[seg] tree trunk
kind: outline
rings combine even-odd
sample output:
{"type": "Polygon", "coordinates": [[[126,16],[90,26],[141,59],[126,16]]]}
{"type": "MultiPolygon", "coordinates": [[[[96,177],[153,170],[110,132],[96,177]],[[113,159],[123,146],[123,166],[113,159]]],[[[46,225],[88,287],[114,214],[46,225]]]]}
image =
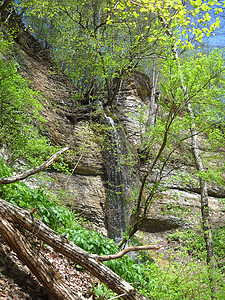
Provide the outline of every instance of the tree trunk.
{"type": "MultiPolygon", "coordinates": [[[[202,225],[207,253],[207,263],[210,269],[209,275],[209,279],[211,283],[212,299],[217,291],[217,286],[216,281],[213,277],[213,271],[215,267],[213,248],[212,232],[211,231],[209,212],[207,183],[199,177],[199,181],[201,193],[201,207],[202,225]]],[[[200,172],[204,171],[202,160],[199,153],[198,138],[198,134],[196,130],[196,127],[194,119],[194,115],[192,107],[190,100],[188,96],[187,89],[185,85],[182,77],[182,73],[180,73],[180,82],[181,88],[186,98],[185,103],[186,101],[186,107],[189,115],[191,119],[190,132],[191,130],[191,142],[192,152],[196,168],[200,172]]],[[[173,33],[170,30],[168,25],[162,17],[158,17],[162,25],[166,29],[166,33],[169,38],[173,37],[173,33]]],[[[179,61],[179,57],[177,49],[174,44],[172,51],[173,51],[174,59],[177,63],[179,71],[181,72],[181,67],[179,61]]]]}
{"type": "Polygon", "coordinates": [[[153,115],[156,98],[156,94],[158,82],[159,77],[160,73],[160,70],[159,70],[156,75],[156,61],[157,57],[156,56],[157,47],[156,45],[153,61],[152,79],[152,86],[150,100],[149,110],[148,114],[148,118],[146,124],[146,129],[148,130],[150,126],[154,124],[153,119],[153,115]]]}
{"type": "Polygon", "coordinates": [[[52,267],[51,265],[32,245],[21,233],[16,227],[5,219],[0,216],[0,233],[3,239],[9,246],[17,255],[20,260],[28,267],[38,280],[43,286],[46,291],[53,299],[60,300],[66,300],[64,299],[73,300],[77,300],[81,298],[74,294],[66,284],[64,281],[52,267]]]}
{"type": "MultiPolygon", "coordinates": [[[[208,192],[207,183],[199,177],[199,181],[201,194],[201,210],[202,222],[202,226],[204,237],[207,253],[207,263],[210,269],[209,278],[210,281],[212,286],[212,298],[214,298],[213,294],[216,294],[217,290],[217,286],[216,282],[213,278],[213,274],[212,273],[215,268],[213,245],[212,233],[210,223],[209,209],[208,200],[208,192]]],[[[197,132],[196,131],[194,122],[193,121],[191,126],[192,142],[192,152],[194,159],[196,168],[199,172],[203,172],[204,170],[203,164],[199,153],[198,138],[197,132]]],[[[187,106],[190,116],[193,117],[193,113],[191,103],[189,102],[187,106]]]]}
{"type": "MultiPolygon", "coordinates": [[[[0,200],[0,216],[8,221],[16,224],[34,234],[57,251],[65,255],[65,256],[83,267],[105,284],[113,291],[118,294],[124,299],[131,300],[142,300],[147,299],[137,291],[129,284],[103,264],[97,261],[95,255],[91,255],[68,240],[62,236],[56,233],[42,222],[39,220],[33,217],[33,215],[1,199],[0,200]]],[[[14,242],[14,246],[16,250],[18,240],[12,236],[14,242]]],[[[25,260],[23,256],[20,260],[25,260]]],[[[63,299],[72,299],[66,297],[63,299]]],[[[6,236],[6,243],[8,239],[6,236]]]]}
{"type": "Polygon", "coordinates": [[[173,121],[176,116],[169,113],[167,119],[165,126],[165,130],[162,143],[159,150],[150,167],[145,173],[143,177],[139,191],[137,202],[137,204],[135,208],[135,213],[133,214],[134,220],[134,221],[131,227],[126,235],[117,245],[118,247],[122,247],[122,245],[126,243],[137,231],[140,223],[145,218],[145,214],[149,206],[149,200],[148,202],[149,197],[145,197],[144,192],[145,185],[148,177],[151,173],[153,169],[156,165],[161,157],[162,154],[167,144],[169,131],[173,121]],[[144,215],[141,211],[141,206],[143,202],[144,210],[144,215]]]}

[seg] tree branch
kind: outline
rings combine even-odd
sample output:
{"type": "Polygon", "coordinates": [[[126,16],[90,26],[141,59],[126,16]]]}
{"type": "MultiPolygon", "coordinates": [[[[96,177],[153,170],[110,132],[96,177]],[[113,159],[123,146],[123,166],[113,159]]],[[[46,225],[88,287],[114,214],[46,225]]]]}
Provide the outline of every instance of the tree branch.
{"type": "Polygon", "coordinates": [[[101,261],[106,261],[120,258],[124,256],[126,254],[133,251],[148,250],[156,250],[160,249],[160,247],[156,245],[149,245],[145,246],[139,246],[129,247],[123,250],[116,254],[101,256],[96,255],[92,255],[92,257],[98,261],[103,262],[101,261]]]}
{"type": "Polygon", "coordinates": [[[0,12],[4,10],[11,1],[12,0],[5,0],[1,6],[0,7],[0,12]]]}
{"type": "Polygon", "coordinates": [[[66,147],[57,152],[52,156],[45,162],[39,166],[36,167],[26,171],[24,173],[14,176],[6,178],[0,178],[0,184],[7,184],[14,183],[18,181],[20,181],[34,174],[42,171],[48,167],[55,161],[57,160],[58,156],[69,149],[70,148],[66,147]]]}

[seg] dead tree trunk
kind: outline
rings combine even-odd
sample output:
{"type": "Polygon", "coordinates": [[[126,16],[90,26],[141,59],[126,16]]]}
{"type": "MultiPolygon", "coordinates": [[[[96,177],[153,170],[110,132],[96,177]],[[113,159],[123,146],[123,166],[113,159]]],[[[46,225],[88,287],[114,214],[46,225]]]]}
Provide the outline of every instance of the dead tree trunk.
{"type": "MultiPolygon", "coordinates": [[[[17,253],[17,244],[19,242],[19,238],[12,233],[12,226],[8,222],[12,223],[31,232],[50,246],[55,250],[65,255],[65,256],[83,267],[105,284],[113,291],[118,294],[124,299],[129,300],[142,300],[147,299],[137,291],[128,283],[103,264],[97,260],[96,255],[91,255],[62,236],[56,233],[46,225],[38,219],[34,218],[32,214],[1,199],[0,200],[0,216],[9,222],[3,221],[5,227],[7,223],[7,231],[11,230],[11,235],[12,245],[17,253]]],[[[23,262],[28,263],[27,258],[22,255],[20,257],[23,262]]],[[[6,243],[8,243],[9,238],[6,234],[5,239],[6,243]]],[[[36,275],[39,272],[39,268],[34,271],[36,275]]],[[[32,271],[35,266],[33,263],[30,270],[32,271]]],[[[70,298],[66,297],[63,299],[77,299],[75,298],[70,298]]],[[[41,273],[43,273],[43,269],[40,269],[41,273]]],[[[59,300],[63,298],[55,298],[59,300]]],[[[22,249],[22,254],[24,251],[22,247],[22,249]]],[[[3,228],[2,231],[4,235],[3,228]]],[[[26,242],[23,241],[22,244],[26,242]]]]}
{"type": "Polygon", "coordinates": [[[0,216],[0,233],[3,239],[12,250],[16,253],[18,257],[31,271],[35,275],[38,280],[44,287],[46,291],[53,299],[60,300],[66,300],[64,299],[73,300],[77,300],[81,298],[74,294],[50,264],[31,244],[21,233],[15,226],[5,219],[0,216]]]}
{"type": "Polygon", "coordinates": [[[70,148],[66,147],[57,152],[53,155],[45,162],[39,166],[36,167],[32,169],[30,169],[21,174],[15,176],[3,178],[0,178],[0,184],[9,184],[17,182],[25,179],[30,176],[40,172],[44,170],[55,162],[58,158],[58,156],[69,149],[70,148]]]}

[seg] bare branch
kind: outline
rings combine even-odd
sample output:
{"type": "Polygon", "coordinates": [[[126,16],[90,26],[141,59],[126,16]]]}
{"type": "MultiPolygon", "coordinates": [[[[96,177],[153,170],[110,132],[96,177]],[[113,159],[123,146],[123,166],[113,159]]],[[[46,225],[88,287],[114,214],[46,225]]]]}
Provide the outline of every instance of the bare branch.
{"type": "Polygon", "coordinates": [[[57,152],[52,156],[45,162],[39,166],[36,167],[26,171],[24,173],[14,176],[6,178],[0,178],[0,184],[7,184],[14,183],[18,181],[20,181],[34,174],[42,171],[48,167],[52,164],[57,160],[58,156],[69,149],[70,148],[66,147],[57,152]]]}
{"type": "Polygon", "coordinates": [[[117,299],[125,295],[126,294],[122,294],[120,295],[119,295],[109,299],[110,300],[117,299]]]}
{"type": "Polygon", "coordinates": [[[129,247],[123,250],[116,254],[100,256],[96,255],[93,255],[93,258],[100,262],[105,261],[116,259],[118,259],[122,257],[126,254],[133,251],[148,250],[156,250],[160,249],[160,247],[156,245],[148,245],[146,246],[139,246],[129,247]]]}

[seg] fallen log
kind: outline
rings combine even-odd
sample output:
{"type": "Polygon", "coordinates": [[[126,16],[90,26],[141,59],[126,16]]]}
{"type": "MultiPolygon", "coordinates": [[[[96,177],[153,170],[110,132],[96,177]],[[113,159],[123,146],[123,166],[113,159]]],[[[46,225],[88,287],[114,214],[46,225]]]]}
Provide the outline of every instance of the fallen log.
{"type": "Polygon", "coordinates": [[[80,248],[64,237],[60,235],[55,232],[42,222],[34,217],[33,215],[20,208],[15,206],[8,202],[0,199],[0,216],[8,221],[25,229],[34,234],[40,239],[49,245],[55,250],[63,254],[77,264],[83,267],[105,284],[113,291],[119,295],[124,299],[129,300],[145,300],[146,298],[136,290],[128,283],[106,266],[100,262],[95,259],[92,255],[80,248]]]}
{"type": "Polygon", "coordinates": [[[72,292],[69,287],[64,281],[58,274],[47,260],[43,257],[41,253],[36,250],[32,245],[14,225],[2,217],[0,215],[0,233],[3,239],[12,250],[16,253],[18,258],[25,264],[36,277],[41,284],[42,284],[48,295],[57,300],[66,300],[64,299],[73,300],[78,300],[81,298],[72,292]]]}

